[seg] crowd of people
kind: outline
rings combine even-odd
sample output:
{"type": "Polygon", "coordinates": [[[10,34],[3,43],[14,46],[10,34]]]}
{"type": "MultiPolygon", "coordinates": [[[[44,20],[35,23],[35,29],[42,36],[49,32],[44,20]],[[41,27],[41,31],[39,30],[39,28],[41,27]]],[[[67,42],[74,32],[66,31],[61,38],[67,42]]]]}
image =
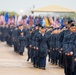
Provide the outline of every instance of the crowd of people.
{"type": "Polygon", "coordinates": [[[3,25],[0,25],[0,39],[2,42],[6,41],[7,45],[11,46],[11,48],[13,44],[14,48],[14,51],[22,56],[23,56],[24,50],[25,52],[25,47],[27,48],[28,52],[28,56],[27,60],[28,62],[31,58],[31,62],[32,62],[34,67],[37,68],[41,69],[46,70],[46,58],[48,54],[48,62],[50,62],[54,65],[58,65],[63,68],[64,68],[64,71],[65,75],[76,75],[76,29],[75,22],[73,20],[69,19],[65,25],[61,27],[56,27],[55,29],[52,25],[48,27],[44,25],[43,25],[40,23],[38,23],[34,26],[29,27],[29,28],[21,24],[17,26],[16,26],[12,24],[9,25],[4,23],[3,25]]]}
{"type": "Polygon", "coordinates": [[[54,27],[55,28],[62,27],[66,24],[63,23],[66,21],[66,17],[62,18],[64,17],[60,17],[48,16],[30,16],[32,15],[26,16],[28,15],[20,16],[22,15],[17,16],[13,15],[14,16],[9,16],[7,11],[5,14],[0,14],[0,25],[2,25],[5,21],[9,26],[12,22],[13,25],[18,26],[20,24],[26,25],[32,27],[30,26],[34,26],[40,23],[43,27],[44,26],[49,27],[50,25],[54,27]]]}

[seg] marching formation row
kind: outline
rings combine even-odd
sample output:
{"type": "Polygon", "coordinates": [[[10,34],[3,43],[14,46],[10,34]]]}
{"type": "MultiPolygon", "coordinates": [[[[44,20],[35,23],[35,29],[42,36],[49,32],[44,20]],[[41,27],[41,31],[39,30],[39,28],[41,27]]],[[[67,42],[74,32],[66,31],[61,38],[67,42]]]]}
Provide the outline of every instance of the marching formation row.
{"type": "Polygon", "coordinates": [[[14,27],[11,23],[10,26],[6,25],[4,25],[0,26],[0,39],[3,43],[5,40],[7,44],[12,47],[13,44],[14,46],[14,50],[15,52],[21,54],[19,55],[23,55],[25,47],[28,49],[28,57],[27,61],[29,61],[29,59],[31,59],[31,63],[32,61],[34,67],[37,68],[45,70],[46,68],[46,58],[48,54],[48,61],[52,63],[53,64],[58,65],[63,68],[64,68],[65,75],[76,75],[76,28],[75,24],[73,20],[69,20],[67,25],[60,29],[61,28],[45,27],[44,27],[40,24],[38,24],[34,27],[26,28],[22,25],[20,25],[16,27],[14,27]]]}

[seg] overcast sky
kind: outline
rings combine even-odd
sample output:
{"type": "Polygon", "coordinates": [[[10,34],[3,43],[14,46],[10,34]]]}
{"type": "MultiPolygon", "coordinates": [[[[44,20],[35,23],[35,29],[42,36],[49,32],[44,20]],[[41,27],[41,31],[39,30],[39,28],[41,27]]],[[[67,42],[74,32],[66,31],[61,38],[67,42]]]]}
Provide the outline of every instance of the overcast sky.
{"type": "Polygon", "coordinates": [[[66,7],[76,10],[76,0],[0,0],[0,11],[4,10],[7,11],[13,11],[20,12],[18,11],[22,10],[26,11],[31,9],[31,7],[32,9],[34,4],[35,8],[37,8],[49,5],[57,5],[66,7]]]}

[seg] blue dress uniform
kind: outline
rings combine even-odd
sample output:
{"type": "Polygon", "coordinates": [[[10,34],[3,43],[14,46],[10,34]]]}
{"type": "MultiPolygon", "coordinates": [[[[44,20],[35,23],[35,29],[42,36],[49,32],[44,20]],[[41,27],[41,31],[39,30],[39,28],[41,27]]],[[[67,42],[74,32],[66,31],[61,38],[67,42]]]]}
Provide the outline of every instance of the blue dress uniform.
{"type": "Polygon", "coordinates": [[[36,68],[40,67],[39,66],[39,54],[38,56],[39,51],[35,48],[39,48],[38,47],[39,42],[38,44],[39,38],[39,30],[38,32],[34,34],[32,41],[33,41],[32,47],[34,48],[32,48],[33,54],[33,66],[36,68]]]}
{"type": "MultiPolygon", "coordinates": [[[[23,31],[25,38],[28,33],[24,28],[23,28],[19,29],[18,30],[18,38],[23,31]]],[[[18,44],[18,46],[18,52],[20,49],[18,44]]],[[[26,45],[26,38],[25,40],[25,47],[26,45]]],[[[20,28],[22,25],[19,25],[20,28]]]]}
{"type": "Polygon", "coordinates": [[[71,43],[74,50],[74,54],[73,59],[74,57],[73,62],[73,69],[72,67],[74,74],[75,75],[76,75],[76,59],[75,61],[76,57],[76,33],[74,34],[75,36],[74,35],[73,39],[71,43]]]}
{"type": "Polygon", "coordinates": [[[64,66],[64,61],[63,63],[64,59],[63,48],[63,41],[62,37],[60,37],[61,32],[60,34],[59,32],[59,44],[58,48],[59,54],[59,65],[62,69],[64,66]]]}
{"type": "MultiPolygon", "coordinates": [[[[31,35],[31,45],[30,43],[31,47],[31,60],[33,63],[34,67],[36,67],[35,64],[35,47],[34,49],[35,45],[35,36],[39,31],[39,29],[37,28],[38,29],[35,28],[34,29],[31,35]]],[[[37,27],[39,27],[37,26],[39,25],[34,26],[37,27]]]]}
{"type": "Polygon", "coordinates": [[[5,41],[7,41],[7,39],[9,28],[8,26],[5,26],[5,41]]]}
{"type": "MultiPolygon", "coordinates": [[[[51,31],[46,32],[46,34],[48,37],[48,39],[51,34],[52,30],[49,30],[51,31]]],[[[50,60],[51,54],[50,56],[50,51],[48,51],[48,62],[50,62],[50,60]]],[[[49,41],[48,40],[48,42],[49,42],[49,41]]]]}
{"type": "Polygon", "coordinates": [[[2,27],[0,25],[0,40],[1,42],[2,31],[1,32],[2,27]]]}
{"type": "Polygon", "coordinates": [[[26,35],[27,37],[28,31],[29,33],[28,29],[23,28],[23,26],[22,24],[18,26],[21,27],[22,26],[22,28],[19,29],[18,31],[18,35],[19,37],[22,32],[23,32],[25,37],[26,35]]]}
{"type": "Polygon", "coordinates": [[[38,32],[39,34],[39,30],[35,30],[32,34],[32,54],[33,66],[37,68],[38,66],[38,59],[39,61],[38,55],[38,51],[36,50],[38,38],[37,35],[39,35],[38,32]]]}
{"type": "Polygon", "coordinates": [[[18,29],[15,29],[13,32],[12,38],[14,46],[14,50],[15,52],[19,52],[18,49],[18,29]]]}
{"type": "Polygon", "coordinates": [[[39,48],[38,46],[39,50],[38,48],[39,52],[39,62],[40,64],[39,63],[40,68],[44,69],[45,71],[46,63],[46,57],[48,53],[49,48],[50,50],[49,45],[47,35],[44,34],[44,35],[40,33],[39,38],[39,44],[38,42],[39,46],[38,44],[39,48]]]}
{"type": "Polygon", "coordinates": [[[56,64],[57,65],[58,56],[59,52],[58,54],[59,41],[59,34],[57,33],[55,34],[51,34],[51,36],[49,38],[50,42],[49,40],[50,44],[50,48],[51,58],[51,62],[52,64],[56,64]]]}
{"type": "Polygon", "coordinates": [[[53,36],[54,35],[50,34],[48,40],[48,41],[50,48],[49,50],[50,54],[51,63],[54,63],[52,62],[53,60],[53,56],[52,58],[53,54],[53,36]]]}
{"type": "MultiPolygon", "coordinates": [[[[36,34],[35,35],[35,51],[34,49],[35,55],[35,59],[36,57],[35,61],[36,63],[35,64],[40,68],[45,70],[46,64],[46,57],[48,53],[48,46],[49,48],[48,43],[48,39],[46,34],[42,34],[40,31],[36,34]]],[[[41,27],[42,30],[44,27],[41,27]]]]}
{"type": "Polygon", "coordinates": [[[20,30],[19,28],[18,32],[18,36],[20,36],[20,35],[23,31],[25,37],[26,33],[25,35],[25,29],[20,30]]]}
{"type": "Polygon", "coordinates": [[[56,38],[55,34],[52,34],[52,63],[55,64],[56,63],[55,59],[56,60],[55,56],[56,54],[55,55],[56,51],[56,40],[55,36],[56,38]]]}
{"type": "Polygon", "coordinates": [[[19,40],[18,38],[19,42],[18,41],[19,45],[19,54],[22,55],[23,55],[24,50],[25,46],[25,38],[26,40],[25,36],[19,36],[19,40]]]}
{"type": "MultiPolygon", "coordinates": [[[[63,56],[64,62],[63,60],[64,64],[64,69],[65,75],[68,75],[67,62],[66,63],[67,59],[67,54],[66,56],[67,52],[68,46],[67,48],[68,44],[67,46],[68,41],[65,41],[66,36],[69,34],[70,34],[70,30],[68,29],[69,30],[65,30],[60,33],[60,39],[62,40],[63,44],[63,56]]],[[[72,21],[68,21],[68,23],[69,25],[74,21],[71,20],[72,21]]],[[[71,26],[67,26],[69,27],[71,26]]],[[[68,39],[67,38],[67,40],[68,40],[68,39]]]]}
{"type": "Polygon", "coordinates": [[[27,45],[27,41],[29,36],[29,32],[30,30],[29,29],[25,29],[24,37],[25,36],[26,37],[25,42],[25,47],[27,45]]]}
{"type": "Polygon", "coordinates": [[[8,33],[9,35],[8,44],[10,46],[14,45],[13,44],[12,38],[14,27],[10,27],[8,33]]]}
{"type": "Polygon", "coordinates": [[[64,38],[64,40],[63,44],[64,42],[63,47],[63,51],[65,55],[65,71],[66,73],[64,74],[69,75],[71,74],[67,72],[70,72],[70,69],[71,65],[70,67],[71,63],[69,66],[70,61],[69,63],[67,62],[71,60],[70,59],[69,55],[68,57],[69,53],[69,46],[70,36],[67,34],[64,38]]]}
{"type": "Polygon", "coordinates": [[[71,69],[70,73],[72,74],[69,75],[76,75],[76,61],[74,61],[74,60],[76,56],[76,31],[75,33],[71,33],[70,38],[69,47],[70,45],[70,52],[73,52],[73,55],[71,55],[72,59],[69,61],[71,61],[71,65],[70,69],[71,69]]]}
{"type": "Polygon", "coordinates": [[[55,52],[56,44],[56,40],[55,36],[56,38],[55,34],[51,34],[49,38],[50,48],[50,52],[51,58],[50,56],[51,60],[51,63],[54,64],[55,62],[55,54],[56,50],[55,52]]]}
{"type": "MultiPolygon", "coordinates": [[[[27,41],[26,46],[27,50],[28,48],[28,57],[27,61],[30,61],[28,60],[32,57],[31,52],[32,51],[30,45],[32,45],[32,38],[31,34],[32,36],[32,30],[28,31],[31,32],[31,33],[29,33],[28,37],[26,43],[27,41]]],[[[32,59],[31,60],[32,62],[32,59]]]]}
{"type": "Polygon", "coordinates": [[[6,31],[5,32],[6,27],[4,25],[1,29],[2,34],[1,37],[1,41],[4,42],[5,41],[5,37],[6,31]]]}
{"type": "Polygon", "coordinates": [[[67,73],[66,68],[66,59],[67,61],[65,53],[66,49],[68,49],[65,44],[67,42],[65,41],[64,40],[65,36],[66,36],[71,32],[69,30],[65,30],[60,33],[60,39],[61,37],[60,41],[61,39],[63,43],[63,48],[62,46],[63,50],[63,58],[64,62],[63,60],[64,65],[64,69],[65,75],[67,73]],[[65,49],[65,47],[66,47],[66,48],[65,49]]]}
{"type": "Polygon", "coordinates": [[[6,42],[8,46],[10,41],[9,39],[10,37],[9,33],[10,27],[8,26],[7,30],[8,29],[7,33],[8,33],[6,37],[6,42]]]}
{"type": "Polygon", "coordinates": [[[71,30],[71,27],[74,27],[72,26],[76,27],[73,25],[75,24],[70,24],[70,28],[70,33],[65,36],[64,39],[64,40],[63,44],[64,42],[63,46],[65,55],[65,62],[66,60],[65,65],[66,68],[65,69],[65,74],[68,75],[74,75],[73,67],[74,65],[73,60],[74,56],[73,58],[74,53],[74,49],[75,49],[73,45],[76,35],[75,37],[75,28],[72,28],[71,30]]]}
{"type": "Polygon", "coordinates": [[[55,54],[56,52],[55,57],[55,61],[56,63],[55,62],[56,65],[60,63],[58,63],[59,57],[59,48],[60,44],[59,39],[60,36],[58,32],[55,36],[56,38],[56,49],[55,54]]]}
{"type": "Polygon", "coordinates": [[[65,40],[66,38],[67,44],[66,42],[66,47],[64,48],[67,48],[65,52],[66,54],[66,75],[73,75],[74,71],[74,58],[73,54],[75,54],[74,49],[75,51],[75,46],[74,45],[76,34],[71,32],[71,33],[64,38],[65,40]],[[73,53],[71,56],[70,52],[74,52],[73,53]],[[67,39],[67,37],[68,37],[68,38],[67,39]]]}

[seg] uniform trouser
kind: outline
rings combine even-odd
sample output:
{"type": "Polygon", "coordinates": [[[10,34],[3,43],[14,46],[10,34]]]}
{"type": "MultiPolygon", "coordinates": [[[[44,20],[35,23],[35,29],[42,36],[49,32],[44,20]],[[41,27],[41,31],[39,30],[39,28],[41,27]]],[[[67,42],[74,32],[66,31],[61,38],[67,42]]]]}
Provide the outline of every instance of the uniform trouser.
{"type": "Polygon", "coordinates": [[[52,50],[51,53],[51,61],[54,65],[55,61],[55,50],[52,50]]]}
{"type": "Polygon", "coordinates": [[[31,48],[28,48],[28,59],[32,58],[31,57],[31,48]]]}
{"type": "Polygon", "coordinates": [[[53,64],[55,63],[56,65],[57,63],[58,58],[59,54],[58,56],[58,51],[57,50],[53,50],[53,57],[52,55],[53,60],[52,58],[53,64]]]}
{"type": "Polygon", "coordinates": [[[74,75],[76,75],[76,62],[74,62],[74,75]]]}
{"type": "Polygon", "coordinates": [[[9,44],[11,47],[13,43],[12,38],[11,36],[9,39],[9,44]]]}
{"type": "Polygon", "coordinates": [[[1,34],[0,36],[0,42],[1,40],[1,34]]]}
{"type": "Polygon", "coordinates": [[[19,52],[19,48],[18,44],[16,45],[17,49],[16,51],[19,52]]]}
{"type": "Polygon", "coordinates": [[[40,66],[41,67],[45,68],[46,66],[46,57],[41,57],[39,58],[40,66]]]}
{"type": "Polygon", "coordinates": [[[76,75],[76,72],[74,72],[74,75],[76,75]]]}
{"type": "Polygon", "coordinates": [[[39,67],[39,57],[37,56],[38,57],[34,57],[33,60],[33,65],[39,67]]]}
{"type": "Polygon", "coordinates": [[[63,61],[64,60],[63,53],[59,53],[59,66],[64,66],[63,61]]]}
{"type": "Polygon", "coordinates": [[[5,40],[5,36],[2,35],[1,37],[1,41],[4,42],[5,40]]]}
{"type": "Polygon", "coordinates": [[[35,49],[31,48],[31,62],[34,62],[34,50],[35,49]]]}
{"type": "Polygon", "coordinates": [[[64,65],[65,75],[72,75],[72,68],[71,70],[72,64],[72,56],[65,56],[65,60],[63,61],[65,61],[64,65]]]}
{"type": "Polygon", "coordinates": [[[57,64],[59,62],[57,62],[59,58],[59,53],[57,49],[56,51],[55,54],[56,52],[55,57],[55,63],[57,64]]]}
{"type": "Polygon", "coordinates": [[[48,52],[48,57],[50,60],[50,52],[48,52]]]}
{"type": "Polygon", "coordinates": [[[12,46],[12,38],[9,42],[9,45],[12,46]]]}
{"type": "Polygon", "coordinates": [[[7,45],[9,45],[9,36],[6,40],[7,45]]]}
{"type": "Polygon", "coordinates": [[[16,45],[14,45],[14,51],[16,51],[16,45]]]}
{"type": "Polygon", "coordinates": [[[14,51],[18,52],[18,49],[17,44],[14,44],[14,51]]]}
{"type": "Polygon", "coordinates": [[[33,54],[34,52],[33,58],[33,62],[34,66],[37,66],[38,68],[39,64],[39,60],[38,51],[34,49],[33,54]]]}
{"type": "Polygon", "coordinates": [[[25,46],[21,44],[20,47],[19,53],[23,53],[25,48],[25,46]]]}

